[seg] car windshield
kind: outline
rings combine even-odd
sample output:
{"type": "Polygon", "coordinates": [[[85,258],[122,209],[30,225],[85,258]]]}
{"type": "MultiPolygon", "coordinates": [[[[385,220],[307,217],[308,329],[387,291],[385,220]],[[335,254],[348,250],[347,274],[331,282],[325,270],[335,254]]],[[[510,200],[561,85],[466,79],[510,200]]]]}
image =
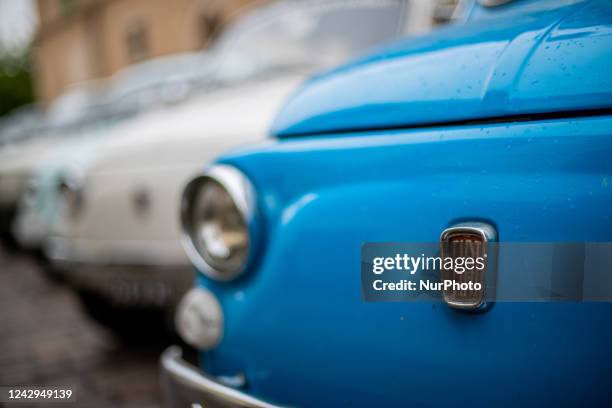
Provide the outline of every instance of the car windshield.
{"type": "Polygon", "coordinates": [[[218,79],[234,80],[241,77],[247,77],[264,72],[292,69],[312,70],[326,68],[342,61],[358,52],[397,37],[400,33],[405,11],[405,1],[395,0],[379,0],[377,1],[316,1],[299,3],[286,1],[257,9],[244,16],[226,30],[214,45],[213,50],[219,60],[218,79]]]}
{"type": "Polygon", "coordinates": [[[114,114],[121,116],[129,115],[158,104],[169,103],[179,101],[185,98],[193,86],[205,81],[209,75],[210,67],[209,56],[203,52],[179,54],[168,57],[163,57],[131,66],[117,73],[112,79],[108,100],[114,114]]]}

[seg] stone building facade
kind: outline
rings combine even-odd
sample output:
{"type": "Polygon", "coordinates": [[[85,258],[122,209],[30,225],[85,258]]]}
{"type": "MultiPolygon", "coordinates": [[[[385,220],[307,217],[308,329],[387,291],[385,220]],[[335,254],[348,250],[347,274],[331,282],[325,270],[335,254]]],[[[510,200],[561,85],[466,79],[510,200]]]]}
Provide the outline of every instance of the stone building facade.
{"type": "Polygon", "coordinates": [[[159,56],[180,52],[198,50],[206,46],[223,25],[246,7],[253,5],[254,0],[37,0],[40,25],[34,48],[35,74],[37,99],[45,106],[71,84],[86,80],[104,78],[133,63],[159,56]]]}

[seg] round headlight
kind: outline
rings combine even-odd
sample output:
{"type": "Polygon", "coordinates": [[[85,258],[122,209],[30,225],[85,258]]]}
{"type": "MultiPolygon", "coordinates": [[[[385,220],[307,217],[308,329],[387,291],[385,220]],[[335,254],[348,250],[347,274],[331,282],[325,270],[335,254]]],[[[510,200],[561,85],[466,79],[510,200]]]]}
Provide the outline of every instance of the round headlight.
{"type": "Polygon", "coordinates": [[[215,280],[229,280],[243,273],[247,266],[253,245],[254,197],[254,189],[246,177],[236,168],[225,165],[217,165],[209,169],[205,174],[195,178],[186,187],[183,196],[181,216],[184,233],[184,245],[189,258],[200,271],[215,280]]]}

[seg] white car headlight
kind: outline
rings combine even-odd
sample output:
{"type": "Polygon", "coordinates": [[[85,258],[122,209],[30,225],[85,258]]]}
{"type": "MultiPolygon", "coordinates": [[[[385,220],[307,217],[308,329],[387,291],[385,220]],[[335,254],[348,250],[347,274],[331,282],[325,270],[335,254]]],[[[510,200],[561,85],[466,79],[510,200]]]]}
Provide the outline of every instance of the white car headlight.
{"type": "Polygon", "coordinates": [[[181,208],[181,216],[184,235],[183,243],[188,256],[194,265],[202,272],[211,278],[223,281],[232,279],[243,273],[247,267],[254,242],[254,219],[255,213],[254,190],[248,179],[236,168],[225,165],[217,165],[212,167],[204,174],[193,179],[185,188],[181,208]]]}

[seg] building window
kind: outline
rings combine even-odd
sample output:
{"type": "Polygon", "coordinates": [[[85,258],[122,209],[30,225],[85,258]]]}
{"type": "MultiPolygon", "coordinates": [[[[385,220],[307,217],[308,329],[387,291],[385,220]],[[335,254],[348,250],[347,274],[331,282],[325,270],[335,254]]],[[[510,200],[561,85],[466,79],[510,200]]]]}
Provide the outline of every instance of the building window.
{"type": "Polygon", "coordinates": [[[149,51],[147,33],[146,25],[142,22],[131,23],[127,30],[126,43],[127,43],[128,61],[131,63],[141,61],[147,58],[149,51]]]}
{"type": "Polygon", "coordinates": [[[60,11],[61,15],[65,17],[70,15],[76,10],[78,5],[78,1],[76,0],[60,0],[60,11]]]}
{"type": "Polygon", "coordinates": [[[220,14],[217,13],[213,14],[204,14],[200,16],[199,21],[199,32],[202,47],[206,46],[212,42],[218,34],[221,28],[222,20],[220,14]]]}

